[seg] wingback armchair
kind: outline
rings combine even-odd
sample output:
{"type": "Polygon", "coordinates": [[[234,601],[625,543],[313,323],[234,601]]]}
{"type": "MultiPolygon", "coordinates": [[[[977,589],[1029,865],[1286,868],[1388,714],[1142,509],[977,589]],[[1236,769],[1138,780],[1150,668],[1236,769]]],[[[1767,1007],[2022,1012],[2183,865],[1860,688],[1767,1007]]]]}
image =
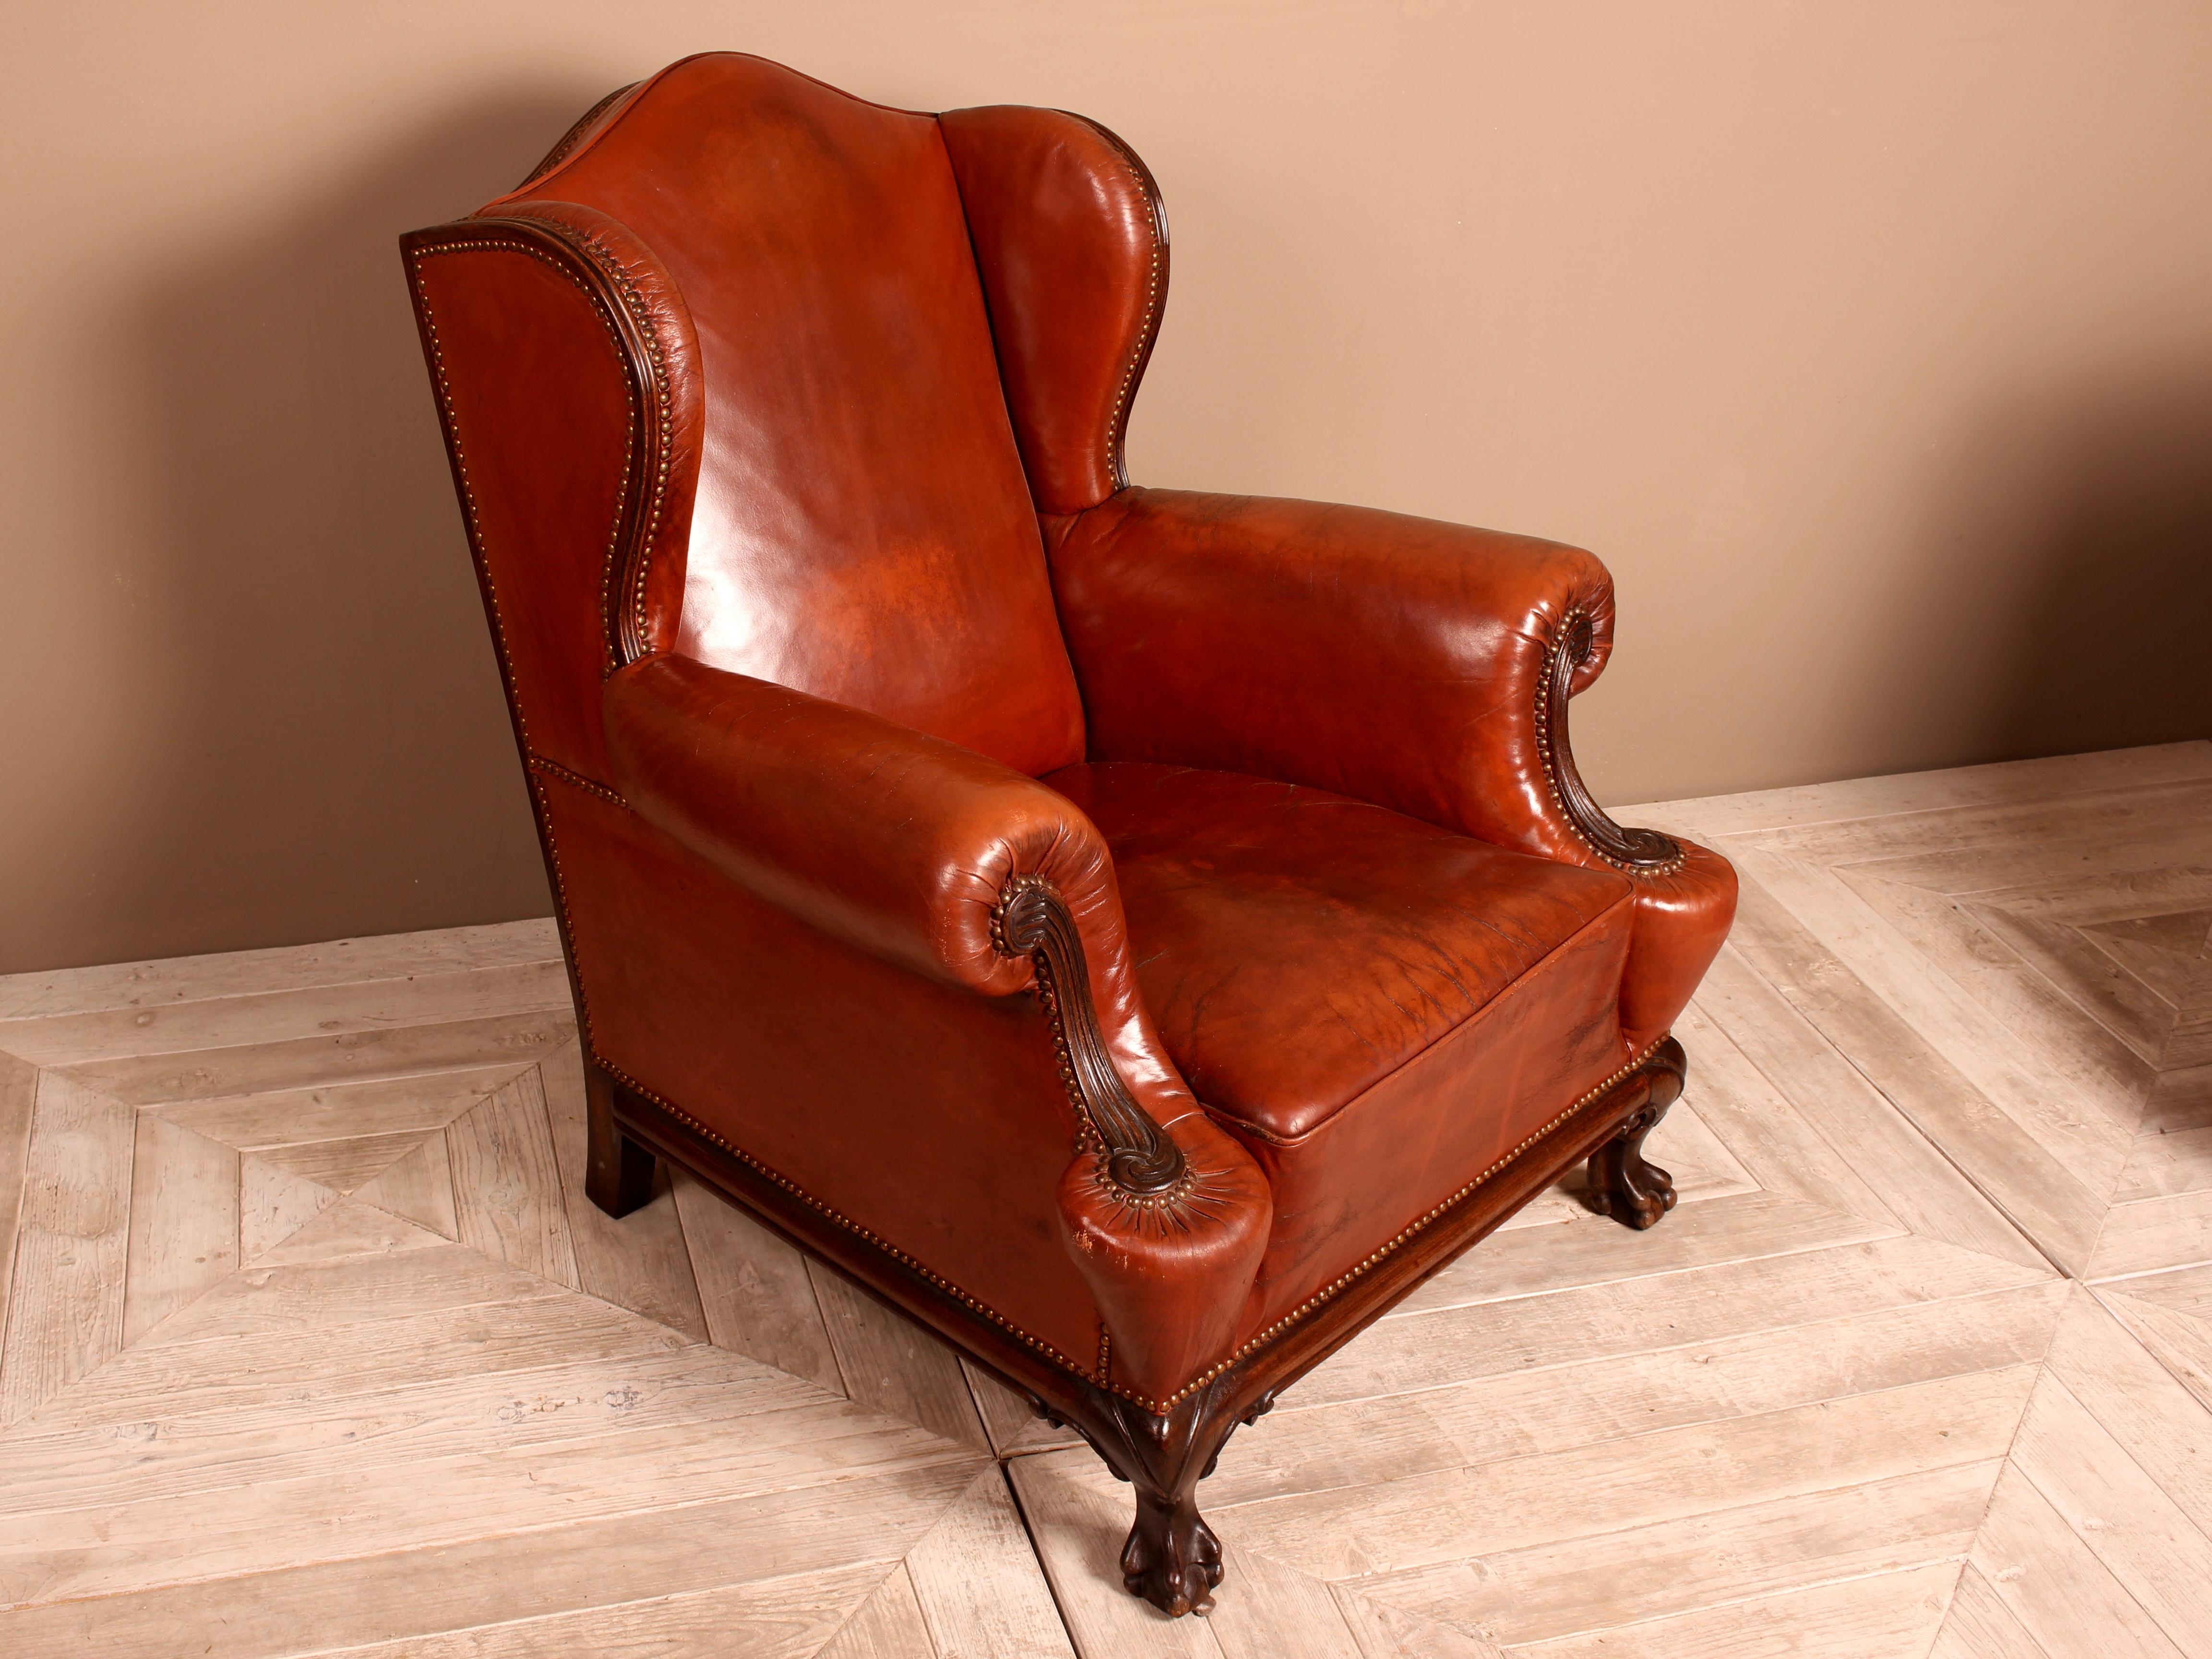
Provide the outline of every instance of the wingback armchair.
{"type": "Polygon", "coordinates": [[[1641,1228],[1674,1201],[1642,1139],[1682,1087],[1684,1057],[1668,1033],[1729,925],[1735,878],[1710,851],[1607,820],[1582,787],[1566,743],[1566,709],[1612,649],[1613,591],[1596,558],[1560,544],[1364,509],[1130,487],[1122,438],[1168,287],[1165,222],[1152,176],[1120,139],[1082,117],[1024,106],[917,114],[869,104],[757,58],[691,58],[601,102],[519,188],[465,218],[404,238],[404,258],[556,902],[587,1061],[592,1199],[617,1215],[644,1201],[656,1156],[672,1159],[912,1316],[1083,1434],[1136,1491],[1126,1582],[1170,1613],[1206,1605],[1221,1571],[1194,1490],[1234,1426],[1565,1171],[1587,1158],[1595,1206],[1641,1228]]]}

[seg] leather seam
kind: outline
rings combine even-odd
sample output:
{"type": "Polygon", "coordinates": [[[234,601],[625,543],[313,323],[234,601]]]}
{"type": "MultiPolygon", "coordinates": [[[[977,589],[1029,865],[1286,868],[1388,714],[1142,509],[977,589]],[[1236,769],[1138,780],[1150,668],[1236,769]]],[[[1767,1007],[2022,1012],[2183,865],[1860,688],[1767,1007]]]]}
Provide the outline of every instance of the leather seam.
{"type": "Polygon", "coordinates": [[[526,763],[533,770],[602,799],[627,811],[635,811],[625,797],[606,786],[589,778],[559,763],[538,753],[528,751],[526,763]]]}
{"type": "Polygon", "coordinates": [[[1310,1127],[1293,1135],[1283,1136],[1221,1109],[1200,1103],[1208,1115],[1223,1127],[1277,1147],[1296,1148],[1337,1122],[1368,1093],[1488,1016],[1514,990],[1552,967],[1573,945],[1626,908],[1632,911],[1638,897],[1632,888],[1554,946],[1485,1004],[1417,1049],[1310,1127]]]}

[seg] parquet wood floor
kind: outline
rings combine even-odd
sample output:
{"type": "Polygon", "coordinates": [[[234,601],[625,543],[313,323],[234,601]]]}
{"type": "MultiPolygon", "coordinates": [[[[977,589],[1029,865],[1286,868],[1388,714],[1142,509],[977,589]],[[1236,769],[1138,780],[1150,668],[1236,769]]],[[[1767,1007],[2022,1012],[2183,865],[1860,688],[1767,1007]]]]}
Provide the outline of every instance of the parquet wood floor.
{"type": "Polygon", "coordinates": [[[1206,1493],[1234,1576],[1212,1618],[1168,1623],[1118,1589],[1127,1490],[994,1384],[684,1180],[618,1224],[583,1200],[580,1062],[550,926],[520,925],[0,979],[0,1653],[252,1656],[1205,1656],[1205,1659],[1791,1655],[1994,1659],[2212,1653],[2212,744],[2197,744],[1651,806],[1624,816],[1712,839],[1746,875],[1743,920],[1681,1030],[1692,1085],[1650,1146],[1683,1194],[1663,1225],[1638,1236],[1587,1213],[1570,1182],[1425,1287],[1232,1442],[1206,1493]]]}

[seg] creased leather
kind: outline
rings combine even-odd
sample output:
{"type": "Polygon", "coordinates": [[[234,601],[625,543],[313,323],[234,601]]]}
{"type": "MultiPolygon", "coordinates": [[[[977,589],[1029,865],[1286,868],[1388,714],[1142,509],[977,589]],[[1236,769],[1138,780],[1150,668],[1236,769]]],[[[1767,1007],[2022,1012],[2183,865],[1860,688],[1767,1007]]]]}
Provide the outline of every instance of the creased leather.
{"type": "Polygon", "coordinates": [[[981,272],[1006,395],[1032,495],[1042,512],[1070,513],[1095,505],[1121,486],[1121,436],[1165,296],[1169,259],[1164,222],[1142,167],[1097,125],[1063,112],[1023,106],[990,106],[949,112],[939,117],[981,272]]]}
{"type": "MultiPolygon", "coordinates": [[[[1338,792],[1524,853],[1594,868],[1607,867],[1557,806],[1538,737],[1535,714],[1551,652],[1577,616],[1589,623],[1592,647],[1571,682],[1577,692],[1593,681],[1611,652],[1614,602],[1610,576],[1594,555],[1557,544],[1376,511],[1303,501],[1130,489],[1085,514],[1044,520],[1057,599],[1085,703],[1092,759],[1160,762],[1267,776],[1338,792]]],[[[1680,871],[1630,874],[1638,891],[1635,939],[1623,977],[1623,1018],[1631,1042],[1660,1034],[1680,1012],[1723,939],[1735,908],[1735,872],[1719,855],[1687,845],[1680,871]]]]}
{"type": "Polygon", "coordinates": [[[1076,1158],[1060,1186],[1064,1237],[1116,1338],[1132,1386],[1165,1395],[1219,1351],[1243,1303],[1267,1231],[1268,1190],[1246,1153],[1205,1120],[1152,1028],[1135,986],[1112,860],[1096,829],[1065,796],[991,758],[840,704],[669,654],[632,663],[606,683],[609,756],[621,793],[644,818],[743,888],[846,944],[951,986],[1000,997],[1032,983],[1032,963],[1000,955],[990,937],[991,913],[1012,877],[1039,876],[1057,889],[1079,925],[1103,1036],[1132,1097],[1187,1150],[1195,1185],[1163,1212],[1126,1204],[1104,1189],[1088,1152],[1076,1158]]]}

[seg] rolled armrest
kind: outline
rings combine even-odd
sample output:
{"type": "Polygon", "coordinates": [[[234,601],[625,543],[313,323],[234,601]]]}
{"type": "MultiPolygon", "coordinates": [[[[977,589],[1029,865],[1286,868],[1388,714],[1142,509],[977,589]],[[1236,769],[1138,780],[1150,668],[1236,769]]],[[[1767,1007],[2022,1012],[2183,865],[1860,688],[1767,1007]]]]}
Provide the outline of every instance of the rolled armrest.
{"type": "Polygon", "coordinates": [[[750,891],[854,947],[987,996],[1037,988],[1079,1126],[1078,1147],[1058,1194],[1064,1237],[1112,1333],[1116,1374],[1142,1399],[1164,1399],[1223,1352],[1252,1282],[1273,1214],[1266,1180],[1252,1160],[1200,1111],[1153,1032],[1137,991],[1110,855],[1094,824],[1066,797],[991,758],[860,710],[667,653],[634,661],[607,680],[603,704],[611,774],[631,809],[750,891]]]}
{"type": "Polygon", "coordinates": [[[1058,604],[1086,707],[1093,757],[1160,762],[1264,775],[1348,794],[1520,851],[1626,874],[1638,885],[1637,940],[1620,992],[1623,1028],[1632,1048],[1655,1042],[1677,1015],[1724,937],[1735,908],[1735,878],[1724,859],[1686,842],[1613,823],[1583,786],[1567,739],[1567,702],[1601,672],[1613,646],[1613,598],[1610,576],[1594,555],[1558,544],[1366,509],[1288,501],[1131,489],[1080,514],[1044,520],[1058,604]]]}
{"type": "Polygon", "coordinates": [[[1580,647],[1566,690],[1577,692],[1598,676],[1610,651],[1614,607],[1611,577],[1594,555],[1557,544],[1377,511],[1301,501],[1130,489],[1084,514],[1050,522],[1055,589],[1085,702],[1095,757],[1173,763],[1274,777],[1348,794],[1529,852],[1566,856],[1536,735],[1539,696],[1554,652],[1573,638],[1580,647]]]}
{"type": "MultiPolygon", "coordinates": [[[[617,788],[636,811],[744,887],[844,942],[933,977],[987,994],[1007,994],[1032,982],[1030,959],[1005,954],[993,938],[994,913],[1014,876],[1037,877],[1057,890],[1083,933],[1121,931],[1109,850],[1081,811],[1053,790],[989,757],[855,708],[665,653],[633,662],[607,681],[603,702],[611,766],[617,788]]],[[[1112,963],[1093,963],[1094,979],[1110,980],[1112,963]]]]}

